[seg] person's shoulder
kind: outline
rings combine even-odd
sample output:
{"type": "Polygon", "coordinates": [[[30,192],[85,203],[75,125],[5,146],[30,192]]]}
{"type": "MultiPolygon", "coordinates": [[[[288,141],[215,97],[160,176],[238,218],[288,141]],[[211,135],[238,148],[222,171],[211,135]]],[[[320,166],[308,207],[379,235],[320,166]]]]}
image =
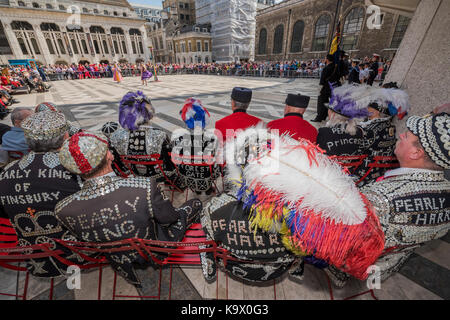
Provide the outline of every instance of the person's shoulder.
{"type": "Polygon", "coordinates": [[[229,114],[231,115],[228,115],[218,120],[217,120],[215,124],[216,128],[221,125],[225,123],[231,119],[232,117],[233,119],[234,114],[229,114]]]}
{"type": "Polygon", "coordinates": [[[135,177],[125,178],[127,179],[121,178],[115,180],[118,187],[129,187],[139,189],[148,189],[152,184],[152,179],[148,177],[138,176],[133,176],[135,177]]]}
{"type": "Polygon", "coordinates": [[[263,120],[253,115],[247,113],[243,113],[246,115],[244,116],[243,117],[251,119],[257,122],[263,122],[263,120]]]}
{"type": "Polygon", "coordinates": [[[275,119],[267,123],[267,127],[270,129],[280,125],[283,122],[284,118],[279,118],[281,119],[275,119]]]}

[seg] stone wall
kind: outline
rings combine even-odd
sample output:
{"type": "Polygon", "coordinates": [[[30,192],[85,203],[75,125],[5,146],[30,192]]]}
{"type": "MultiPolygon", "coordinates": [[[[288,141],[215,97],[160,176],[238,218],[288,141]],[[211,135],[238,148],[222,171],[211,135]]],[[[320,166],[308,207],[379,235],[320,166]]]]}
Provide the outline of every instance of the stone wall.
{"type": "MultiPolygon", "coordinates": [[[[259,11],[256,18],[257,22],[256,29],[255,54],[255,60],[280,60],[322,58],[326,55],[335,32],[334,22],[337,8],[337,0],[289,0],[276,6],[259,11]],[[330,15],[330,25],[328,31],[327,46],[325,51],[312,51],[316,20],[323,14],[330,15]],[[295,22],[299,20],[303,20],[305,24],[301,51],[297,53],[290,53],[290,49],[293,29],[295,22]],[[274,32],[276,27],[281,24],[284,26],[282,54],[272,54],[274,42],[274,32]],[[258,55],[259,38],[261,29],[267,29],[267,37],[266,54],[262,55],[258,55]]],[[[396,49],[389,48],[391,43],[392,36],[399,16],[382,11],[383,19],[381,29],[376,29],[370,30],[367,26],[367,20],[371,15],[365,14],[356,49],[349,52],[352,57],[361,57],[370,56],[375,52],[386,58],[391,58],[395,55],[396,49]]],[[[355,7],[363,7],[366,11],[365,0],[343,0],[338,15],[342,17],[341,24],[342,29],[344,25],[344,20],[348,12],[355,7]]]]}
{"type": "MultiPolygon", "coordinates": [[[[128,17],[104,16],[99,16],[88,14],[81,14],[79,22],[84,32],[76,36],[84,39],[90,48],[88,35],[92,37],[100,37],[102,41],[105,40],[108,46],[107,53],[104,49],[100,53],[90,52],[87,54],[83,52],[80,41],[77,44],[79,54],[75,54],[75,52],[70,41],[74,35],[66,29],[68,23],[77,23],[77,20],[71,20],[71,15],[65,11],[46,10],[17,7],[2,7],[0,14],[0,21],[3,25],[5,33],[12,51],[12,54],[0,56],[0,63],[6,64],[9,59],[35,59],[39,62],[45,64],[53,64],[59,61],[64,61],[68,63],[77,63],[80,61],[87,61],[90,63],[98,63],[104,60],[111,62],[124,59],[130,62],[134,62],[138,59],[142,59],[147,60],[150,55],[147,40],[147,33],[144,27],[145,20],[128,17]],[[27,54],[23,54],[18,41],[16,34],[22,31],[12,30],[11,23],[14,21],[24,21],[30,23],[33,28],[32,33],[38,44],[40,50],[40,54],[34,53],[30,49],[27,54]],[[56,51],[56,43],[53,44],[55,48],[55,54],[51,54],[47,45],[45,32],[42,31],[40,25],[45,22],[50,22],[56,24],[59,28],[61,32],[56,32],[56,36],[67,38],[68,42],[63,40],[66,53],[56,51]],[[112,42],[115,36],[109,32],[112,27],[120,27],[125,33],[118,38],[126,42],[127,49],[127,53],[113,53],[113,49],[112,42]],[[143,46],[143,54],[138,47],[136,55],[132,51],[132,41],[133,37],[138,37],[143,46]],[[94,35],[90,34],[89,29],[92,26],[100,26],[105,30],[105,34],[94,35]],[[141,36],[131,36],[128,31],[133,28],[137,29],[141,32],[141,36]]],[[[98,46],[103,47],[102,42],[98,46]]]]}
{"type": "MultiPolygon", "coordinates": [[[[423,115],[432,111],[434,107],[450,102],[450,75],[448,71],[450,63],[450,1],[444,0],[422,0],[415,13],[387,76],[385,81],[395,81],[409,94],[411,107],[410,115],[423,115]]],[[[400,127],[404,128],[404,120],[400,123],[400,127]]]]}

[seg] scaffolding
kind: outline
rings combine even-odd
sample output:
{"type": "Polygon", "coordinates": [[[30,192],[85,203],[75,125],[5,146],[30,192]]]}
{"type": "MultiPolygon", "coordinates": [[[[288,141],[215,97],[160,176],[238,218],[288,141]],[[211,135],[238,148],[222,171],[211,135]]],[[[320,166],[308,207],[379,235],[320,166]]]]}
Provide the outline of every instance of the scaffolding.
{"type": "MultiPolygon", "coordinates": [[[[256,17],[257,1],[253,0],[210,0],[209,4],[210,8],[212,44],[212,55],[214,60],[219,63],[234,62],[238,62],[241,60],[253,60],[254,56],[256,17]]],[[[207,12],[207,5],[205,4],[205,12],[207,12]]]]}

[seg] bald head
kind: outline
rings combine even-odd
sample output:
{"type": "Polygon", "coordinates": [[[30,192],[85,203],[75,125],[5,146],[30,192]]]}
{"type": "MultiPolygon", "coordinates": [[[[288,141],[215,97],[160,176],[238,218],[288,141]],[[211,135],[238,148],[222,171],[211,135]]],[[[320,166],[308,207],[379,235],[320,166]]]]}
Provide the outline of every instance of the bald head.
{"type": "Polygon", "coordinates": [[[21,125],[22,121],[32,114],[33,114],[33,110],[29,108],[23,107],[18,107],[14,109],[11,114],[11,120],[12,124],[16,127],[21,127],[21,125]]]}

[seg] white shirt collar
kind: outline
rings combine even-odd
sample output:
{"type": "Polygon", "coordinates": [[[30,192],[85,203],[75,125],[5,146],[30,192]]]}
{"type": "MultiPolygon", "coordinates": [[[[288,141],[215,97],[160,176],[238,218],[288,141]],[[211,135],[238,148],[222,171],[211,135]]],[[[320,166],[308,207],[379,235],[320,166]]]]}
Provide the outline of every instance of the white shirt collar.
{"type": "Polygon", "coordinates": [[[384,175],[385,178],[395,176],[407,174],[422,172],[425,173],[437,173],[440,171],[434,170],[425,169],[419,168],[411,168],[401,167],[386,172],[384,175]]]}

